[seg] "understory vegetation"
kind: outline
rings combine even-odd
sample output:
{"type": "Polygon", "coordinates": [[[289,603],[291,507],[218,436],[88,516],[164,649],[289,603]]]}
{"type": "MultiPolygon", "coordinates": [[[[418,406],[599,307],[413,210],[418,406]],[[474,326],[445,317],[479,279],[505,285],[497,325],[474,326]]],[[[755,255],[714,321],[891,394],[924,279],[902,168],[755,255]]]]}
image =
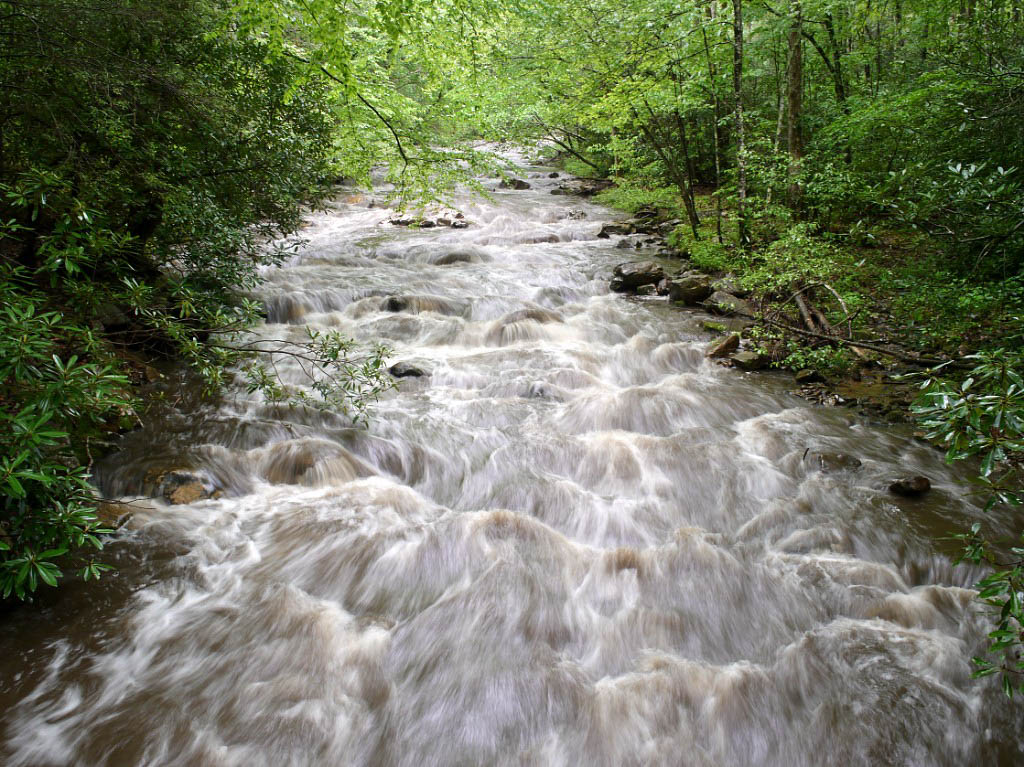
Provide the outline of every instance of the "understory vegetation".
{"type": "MultiPolygon", "coordinates": [[[[304,214],[342,177],[366,183],[378,167],[409,200],[432,201],[488,163],[466,140],[497,139],[549,147],[570,173],[615,181],[600,202],[678,220],[669,242],[699,270],[722,273],[751,293],[761,319],[758,340],[779,365],[841,375],[893,362],[931,372],[914,411],[953,460],[975,461],[990,507],[1019,505],[1024,315],[1024,23],[1016,0],[784,0],[773,1],[561,0],[494,5],[484,0],[354,2],[275,0],[0,0],[0,594],[25,598],[71,571],[91,580],[105,569],[91,554],[108,531],[97,518],[89,467],[115,435],[145,415],[138,387],[153,360],[184,361],[214,390],[231,379],[244,359],[290,353],[311,367],[315,396],[299,402],[364,415],[365,401],[386,386],[382,353],[331,334],[289,348],[246,346],[243,333],[261,320],[262,307],[249,297],[261,274],[290,255],[304,214]]],[[[965,558],[994,567],[981,596],[998,611],[991,658],[979,662],[980,674],[1003,673],[1009,691],[1019,681],[1024,548],[988,540],[981,525],[965,535],[965,558]]],[[[248,366],[248,387],[280,401],[296,397],[260,363],[248,366]]]]}

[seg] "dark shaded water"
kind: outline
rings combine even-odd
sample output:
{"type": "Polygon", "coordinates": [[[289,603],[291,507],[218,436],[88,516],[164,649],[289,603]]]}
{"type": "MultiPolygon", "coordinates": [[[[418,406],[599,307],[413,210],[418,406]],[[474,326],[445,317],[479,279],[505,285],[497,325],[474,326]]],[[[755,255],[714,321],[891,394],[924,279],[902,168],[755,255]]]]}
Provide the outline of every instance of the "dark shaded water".
{"type": "Polygon", "coordinates": [[[310,220],[307,248],[265,285],[269,337],[301,337],[303,322],[394,346],[395,356],[431,371],[381,398],[368,431],[352,429],[339,417],[282,410],[238,391],[217,407],[180,413],[132,439],[102,476],[107,492],[130,492],[148,468],[187,459],[228,490],[227,496],[182,507],[144,506],[110,554],[122,570],[98,586],[71,585],[43,611],[18,610],[0,626],[0,689],[7,765],[827,765],[921,765],[1014,764],[1022,755],[1020,707],[1005,704],[992,684],[970,680],[969,658],[983,629],[968,588],[977,574],[949,566],[933,539],[978,515],[936,453],[897,430],[870,425],[849,411],[816,408],[789,394],[783,377],[743,375],[705,361],[698,316],[669,309],[661,299],[630,300],[606,291],[612,265],[632,256],[595,236],[609,211],[548,192],[558,182],[531,178],[534,190],[498,192],[494,203],[464,199],[469,229],[408,231],[384,223],[392,212],[352,200],[310,220]],[[936,488],[921,501],[896,500],[884,490],[894,475],[926,473],[936,488]],[[854,454],[861,467],[823,471],[807,450],[854,454]],[[387,295],[412,296],[402,312],[384,311],[387,295]]]}

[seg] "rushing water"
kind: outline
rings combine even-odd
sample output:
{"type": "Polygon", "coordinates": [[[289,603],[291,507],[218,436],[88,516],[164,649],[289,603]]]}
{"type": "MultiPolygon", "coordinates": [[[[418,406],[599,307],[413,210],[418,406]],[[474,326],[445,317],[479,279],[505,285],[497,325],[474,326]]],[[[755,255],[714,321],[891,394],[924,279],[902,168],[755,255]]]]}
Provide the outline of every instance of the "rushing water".
{"type": "Polygon", "coordinates": [[[107,493],[132,493],[148,469],[183,462],[202,467],[226,494],[187,506],[142,508],[109,552],[121,571],[97,585],[68,585],[46,608],[15,611],[0,627],[0,689],[7,765],[380,765],[925,765],[1014,764],[1022,755],[1020,707],[1005,702],[990,682],[971,681],[969,659],[984,625],[968,588],[978,573],[951,567],[934,540],[979,515],[939,456],[901,431],[869,424],[850,411],[815,407],[790,394],[782,376],[741,374],[706,361],[699,315],[667,307],[663,299],[628,299],[607,292],[612,265],[633,256],[595,235],[613,213],[577,199],[552,196],[546,175],[529,191],[499,191],[493,201],[462,199],[468,229],[405,230],[385,223],[394,212],[352,197],[311,218],[301,254],[268,277],[266,337],[300,337],[305,323],[392,345],[395,355],[430,372],[381,398],[365,431],[335,416],[282,409],[239,391],[216,406],[186,407],[130,439],[101,477],[107,493]],[[898,500],[885,491],[891,478],[909,472],[931,476],[935,489],[922,501],[898,500]],[[822,466],[814,451],[857,456],[860,467],[822,466]]]}

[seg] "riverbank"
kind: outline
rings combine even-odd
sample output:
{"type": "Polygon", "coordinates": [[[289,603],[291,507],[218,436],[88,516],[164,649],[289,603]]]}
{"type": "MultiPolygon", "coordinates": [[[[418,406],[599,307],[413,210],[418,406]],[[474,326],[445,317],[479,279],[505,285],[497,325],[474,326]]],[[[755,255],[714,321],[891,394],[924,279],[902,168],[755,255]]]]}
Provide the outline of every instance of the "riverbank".
{"type": "MultiPolygon", "coordinates": [[[[963,358],[1004,341],[1007,330],[1018,326],[1020,297],[1006,287],[971,287],[944,271],[941,251],[923,235],[891,228],[840,236],[803,223],[772,233],[778,222],[763,224],[758,245],[741,250],[729,241],[735,225],[727,209],[720,218],[710,193],[696,197],[703,222],[696,238],[684,215],[682,201],[670,191],[610,186],[594,199],[630,215],[607,230],[632,245],[657,248],[667,262],[666,276],[680,288],[663,285],[659,291],[677,306],[711,310],[733,317],[732,324],[708,324],[709,334],[739,333],[741,350],[757,356],[741,358],[745,369],[785,370],[794,376],[794,392],[820,404],[856,407],[867,415],[890,421],[907,421],[920,384],[913,375],[941,365],[948,373],[971,365],[963,358]]],[[[738,364],[721,353],[723,364],[738,364]]]]}

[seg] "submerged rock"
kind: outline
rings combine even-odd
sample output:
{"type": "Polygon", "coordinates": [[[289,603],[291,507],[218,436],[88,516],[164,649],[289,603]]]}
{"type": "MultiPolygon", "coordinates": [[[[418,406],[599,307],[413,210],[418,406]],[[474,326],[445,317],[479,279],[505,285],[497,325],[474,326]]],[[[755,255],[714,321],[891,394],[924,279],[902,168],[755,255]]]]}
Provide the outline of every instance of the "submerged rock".
{"type": "Polygon", "coordinates": [[[928,492],[931,488],[931,484],[929,479],[921,475],[915,475],[897,479],[889,485],[889,491],[896,495],[904,497],[918,497],[928,492]]]}
{"type": "Polygon", "coordinates": [[[804,456],[804,460],[809,462],[820,470],[825,473],[853,470],[859,468],[863,463],[855,457],[842,453],[837,453],[817,452],[807,451],[804,456]]]}

